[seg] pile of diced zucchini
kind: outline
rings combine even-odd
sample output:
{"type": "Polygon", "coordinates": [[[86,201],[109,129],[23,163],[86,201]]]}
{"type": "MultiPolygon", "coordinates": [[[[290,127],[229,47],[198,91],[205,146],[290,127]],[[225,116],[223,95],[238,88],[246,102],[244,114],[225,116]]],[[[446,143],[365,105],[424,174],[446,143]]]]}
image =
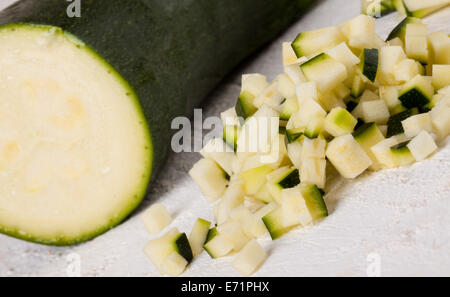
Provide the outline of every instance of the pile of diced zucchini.
{"type": "Polygon", "coordinates": [[[430,32],[420,19],[408,17],[395,28],[386,42],[375,33],[375,19],[364,14],[339,25],[299,34],[293,43],[284,43],[282,47],[284,71],[271,82],[261,74],[245,74],[242,79],[242,90],[235,107],[222,113],[223,137],[211,140],[201,152],[203,157],[189,173],[208,201],[214,205],[215,224],[201,220],[197,221],[188,242],[185,235],[173,230],[163,237],[149,244],[146,252],[163,273],[174,275],[182,272],[193,257],[199,255],[203,249],[214,259],[236,254],[233,267],[243,275],[250,275],[262,265],[267,255],[257,240],[268,234],[274,241],[295,228],[309,226],[328,216],[324,195],[327,190],[327,166],[334,166],[343,178],[355,179],[367,170],[375,171],[409,165],[427,158],[437,150],[436,142],[450,135],[450,38],[446,32],[430,32]]]}

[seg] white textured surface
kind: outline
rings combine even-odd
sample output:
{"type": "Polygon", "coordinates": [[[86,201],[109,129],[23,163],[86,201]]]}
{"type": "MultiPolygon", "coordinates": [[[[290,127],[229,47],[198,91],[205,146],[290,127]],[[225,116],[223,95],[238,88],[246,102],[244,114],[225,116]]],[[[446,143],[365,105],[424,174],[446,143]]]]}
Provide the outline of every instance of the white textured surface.
{"type": "MultiPolygon", "coordinates": [[[[377,253],[381,258],[381,272],[383,276],[450,276],[450,146],[448,138],[432,158],[411,167],[366,174],[354,181],[346,181],[334,177],[329,183],[326,199],[331,215],[315,227],[296,230],[277,241],[261,240],[271,256],[256,276],[365,276],[369,264],[367,260],[368,254],[377,253]]],[[[150,238],[139,218],[139,213],[152,202],[164,203],[175,218],[171,226],[189,233],[197,217],[212,219],[212,210],[186,173],[199,158],[199,154],[180,154],[171,156],[166,168],[154,186],[150,196],[134,216],[112,231],[90,242],[79,246],[66,248],[46,247],[24,242],[0,235],[0,275],[65,276],[67,267],[67,254],[76,253],[81,256],[82,276],[160,276],[156,270],[140,251],[150,238]]],[[[204,111],[206,115],[216,115],[233,105],[239,92],[240,74],[245,73],[260,72],[272,78],[282,71],[281,60],[281,42],[294,39],[298,32],[340,23],[359,13],[359,0],[324,0],[263,51],[240,68],[211,95],[204,111]]],[[[192,263],[185,276],[237,276],[231,265],[232,257],[213,261],[204,253],[192,263]]],[[[433,30],[441,29],[450,30],[448,9],[426,20],[433,30]]],[[[378,33],[386,35],[396,22],[394,15],[383,19],[378,33]]],[[[0,0],[0,8],[4,7],[9,0],[0,0]]]]}

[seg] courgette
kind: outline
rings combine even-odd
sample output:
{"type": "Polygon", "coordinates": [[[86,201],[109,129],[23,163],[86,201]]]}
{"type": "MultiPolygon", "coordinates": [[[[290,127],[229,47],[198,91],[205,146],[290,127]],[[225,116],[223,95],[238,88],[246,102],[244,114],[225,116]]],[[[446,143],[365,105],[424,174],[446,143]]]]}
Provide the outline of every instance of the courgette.
{"type": "Polygon", "coordinates": [[[107,231],[125,219],[140,203],[146,194],[150,178],[155,176],[168,156],[171,137],[171,122],[177,116],[191,116],[193,110],[222,78],[241,61],[275,36],[314,0],[244,1],[170,1],[142,0],[130,1],[110,0],[82,1],[82,18],[69,18],[66,13],[69,2],[61,0],[22,0],[0,13],[0,68],[8,76],[21,78],[8,81],[2,92],[2,109],[14,99],[14,105],[21,117],[8,119],[9,125],[16,126],[20,122],[27,124],[29,135],[23,142],[19,137],[27,132],[13,135],[19,147],[32,156],[32,161],[25,161],[29,168],[20,171],[19,175],[26,176],[19,192],[13,191],[13,171],[24,167],[13,159],[7,173],[12,173],[2,183],[6,194],[0,196],[0,208],[9,210],[0,214],[0,232],[19,238],[43,244],[68,245],[83,242],[107,231]],[[59,145],[44,143],[37,147],[33,144],[49,138],[56,139],[59,145]],[[23,112],[34,111],[40,116],[36,117],[23,112]],[[14,67],[6,67],[9,62],[14,61],[14,67]],[[11,193],[17,193],[13,200],[11,193]]]}

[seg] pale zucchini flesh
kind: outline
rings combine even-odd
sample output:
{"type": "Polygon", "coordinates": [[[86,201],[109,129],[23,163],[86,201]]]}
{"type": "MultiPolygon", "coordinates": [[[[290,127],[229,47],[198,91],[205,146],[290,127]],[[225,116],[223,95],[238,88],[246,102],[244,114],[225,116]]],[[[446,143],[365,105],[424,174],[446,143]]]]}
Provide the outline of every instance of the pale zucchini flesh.
{"type": "Polygon", "coordinates": [[[3,80],[0,98],[1,130],[6,132],[1,137],[3,154],[7,153],[1,164],[0,231],[19,238],[44,244],[67,245],[85,241],[108,230],[124,219],[143,199],[150,176],[152,161],[152,145],[148,128],[135,94],[131,88],[119,74],[90,48],[74,37],[55,27],[14,24],[0,27],[0,76],[3,80]]]}

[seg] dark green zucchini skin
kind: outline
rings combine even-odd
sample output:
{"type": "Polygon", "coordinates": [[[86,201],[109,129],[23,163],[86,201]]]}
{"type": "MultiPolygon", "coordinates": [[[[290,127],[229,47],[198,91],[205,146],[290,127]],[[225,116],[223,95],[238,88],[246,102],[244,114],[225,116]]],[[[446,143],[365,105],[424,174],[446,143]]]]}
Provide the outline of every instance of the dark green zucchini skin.
{"type": "Polygon", "coordinates": [[[81,0],[81,18],[68,18],[66,10],[70,3],[65,0],[22,0],[0,13],[0,24],[18,22],[53,25],[61,28],[75,35],[94,49],[104,58],[129,82],[137,94],[151,131],[154,151],[152,177],[158,172],[170,152],[171,120],[178,116],[191,116],[193,111],[222,79],[245,58],[276,36],[315,0],[135,0],[131,1],[117,0],[81,0]]]}

